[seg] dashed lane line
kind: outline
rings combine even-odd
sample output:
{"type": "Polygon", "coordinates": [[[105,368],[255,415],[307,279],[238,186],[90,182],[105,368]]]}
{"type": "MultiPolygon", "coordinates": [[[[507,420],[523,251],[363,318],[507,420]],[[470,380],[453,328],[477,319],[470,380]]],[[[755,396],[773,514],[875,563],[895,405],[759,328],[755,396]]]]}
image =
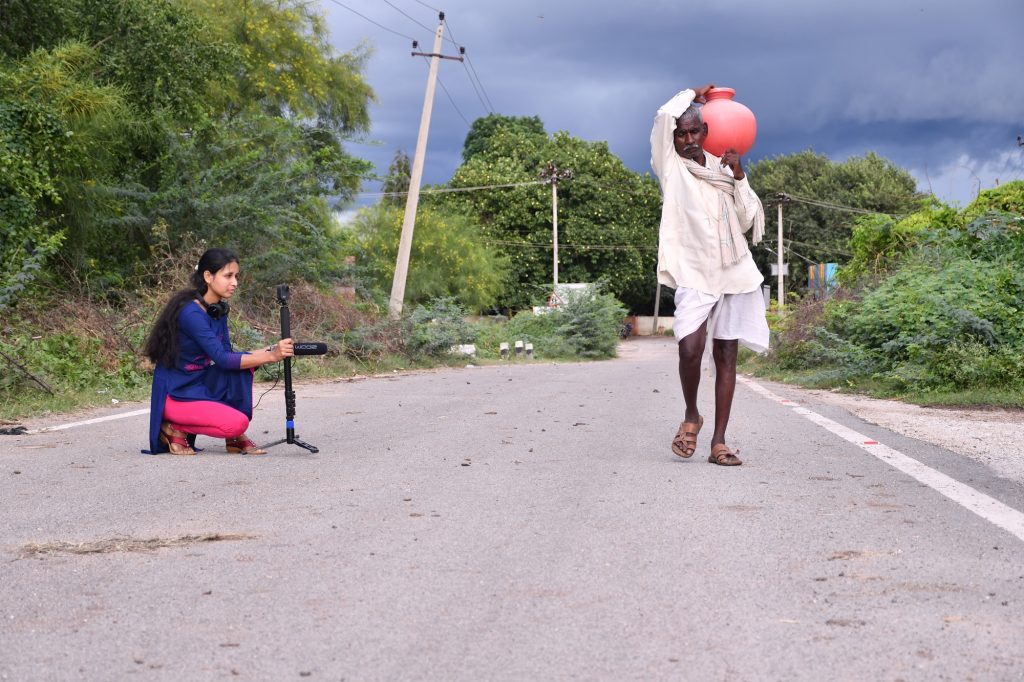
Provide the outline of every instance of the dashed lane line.
{"type": "Polygon", "coordinates": [[[144,409],[110,415],[91,419],[35,429],[25,431],[26,434],[33,434],[44,433],[63,430],[76,427],[99,423],[148,414],[151,409],[144,409]]]}

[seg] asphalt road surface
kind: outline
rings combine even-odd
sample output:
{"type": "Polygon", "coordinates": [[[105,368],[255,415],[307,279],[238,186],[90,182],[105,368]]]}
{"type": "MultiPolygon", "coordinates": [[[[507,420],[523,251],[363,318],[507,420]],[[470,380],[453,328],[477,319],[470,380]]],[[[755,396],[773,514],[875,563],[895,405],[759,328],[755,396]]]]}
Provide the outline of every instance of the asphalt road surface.
{"type": "MultiPolygon", "coordinates": [[[[710,381],[700,388],[707,424],[693,459],[676,458],[668,448],[683,411],[671,340],[628,341],[617,361],[568,364],[518,363],[298,386],[298,435],[321,449],[317,455],[283,444],[261,458],[225,454],[222,443],[200,437],[198,457],[142,456],[148,417],[143,414],[0,439],[0,680],[1024,680],[1024,488],[974,459],[885,430],[791,388],[759,381],[738,385],[729,440],[746,463],[729,469],[706,463],[713,411],[710,381]]],[[[249,434],[264,442],[283,435],[284,400],[280,388],[263,399],[249,434]]],[[[141,410],[139,404],[28,425],[36,429],[141,410]]]]}

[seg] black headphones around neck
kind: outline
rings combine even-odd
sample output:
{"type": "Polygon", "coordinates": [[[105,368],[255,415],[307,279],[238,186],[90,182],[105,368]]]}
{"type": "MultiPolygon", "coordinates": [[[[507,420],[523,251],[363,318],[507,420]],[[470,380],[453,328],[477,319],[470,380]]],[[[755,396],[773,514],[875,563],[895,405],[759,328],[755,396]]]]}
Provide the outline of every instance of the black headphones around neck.
{"type": "Polygon", "coordinates": [[[230,311],[230,307],[227,301],[222,299],[216,303],[212,304],[207,303],[203,297],[197,290],[195,293],[196,299],[212,319],[217,320],[228,315],[230,311]]]}

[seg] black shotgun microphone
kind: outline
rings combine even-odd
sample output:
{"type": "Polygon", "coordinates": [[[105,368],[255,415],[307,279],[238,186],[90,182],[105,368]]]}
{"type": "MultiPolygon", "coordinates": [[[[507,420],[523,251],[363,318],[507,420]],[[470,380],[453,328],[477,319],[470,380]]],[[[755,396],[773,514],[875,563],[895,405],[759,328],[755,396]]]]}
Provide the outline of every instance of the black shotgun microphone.
{"type": "Polygon", "coordinates": [[[294,342],[294,356],[323,355],[328,352],[327,344],[320,342],[294,342]]]}

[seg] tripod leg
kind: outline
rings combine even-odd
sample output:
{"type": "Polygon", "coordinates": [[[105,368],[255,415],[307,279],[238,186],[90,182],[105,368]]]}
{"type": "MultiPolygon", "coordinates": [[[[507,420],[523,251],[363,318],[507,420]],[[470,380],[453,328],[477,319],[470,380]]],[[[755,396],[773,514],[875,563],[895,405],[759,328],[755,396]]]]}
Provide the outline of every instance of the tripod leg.
{"type": "Polygon", "coordinates": [[[296,445],[307,450],[312,453],[317,453],[319,452],[318,448],[301,440],[296,437],[292,439],[292,444],[296,445]]]}

